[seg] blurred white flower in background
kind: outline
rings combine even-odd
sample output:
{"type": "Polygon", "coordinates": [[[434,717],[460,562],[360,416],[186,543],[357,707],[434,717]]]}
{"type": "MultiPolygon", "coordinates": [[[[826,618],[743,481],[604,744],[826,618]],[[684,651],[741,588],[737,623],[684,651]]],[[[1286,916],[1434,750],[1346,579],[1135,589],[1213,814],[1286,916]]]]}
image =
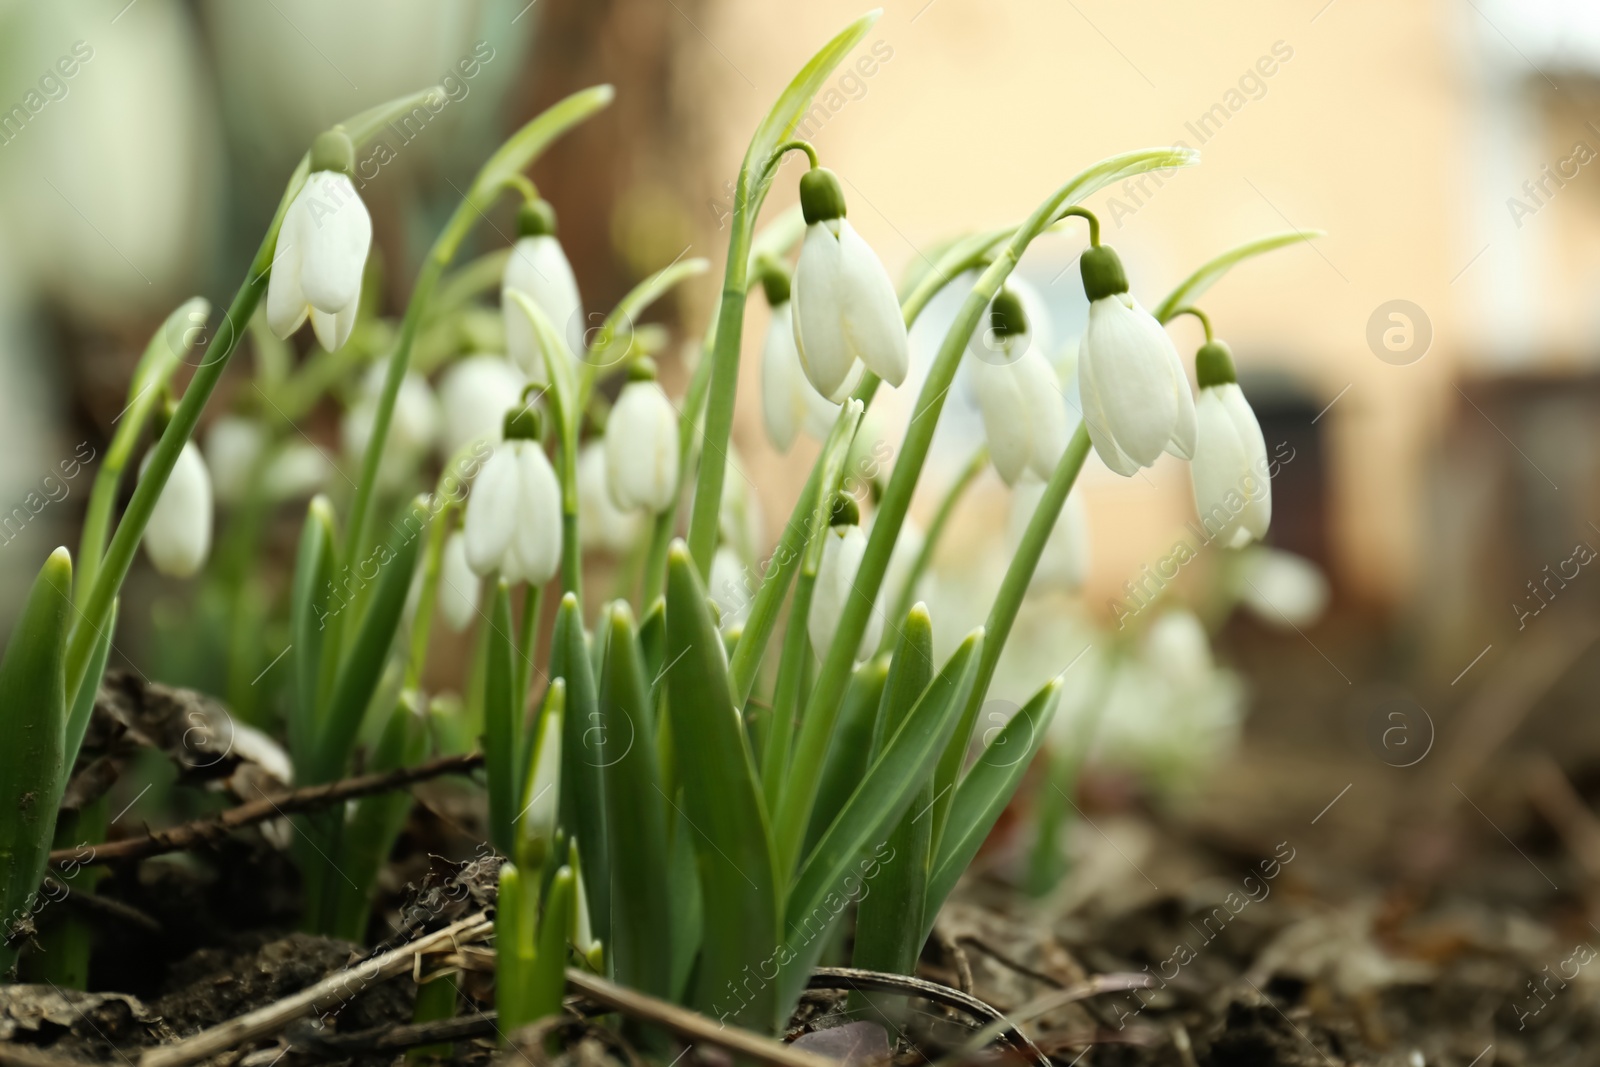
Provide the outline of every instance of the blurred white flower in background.
{"type": "MultiPolygon", "coordinates": [[[[226,413],[215,420],[204,436],[203,454],[211,476],[215,497],[220,504],[232,506],[245,499],[255,477],[266,441],[266,430],[256,418],[226,413]]],[[[314,445],[303,439],[281,443],[261,476],[266,500],[277,501],[307,496],[322,487],[333,470],[333,463],[314,445]]]]}
{"type": "Polygon", "coordinates": [[[1326,610],[1330,597],[1328,580],[1314,563],[1293,553],[1264,546],[1254,546],[1240,553],[1234,573],[1236,583],[1234,591],[1243,605],[1255,616],[1268,625],[1288,629],[1301,628],[1314,624],[1326,610]]]}
{"type": "Polygon", "coordinates": [[[504,357],[492,354],[475,354],[456,361],[441,376],[437,389],[442,423],[438,446],[447,459],[476,438],[485,438],[491,442],[501,441],[505,413],[520,404],[527,378],[504,357]]]}
{"type": "MultiPolygon", "coordinates": [[[[397,485],[431,449],[438,434],[440,420],[437,401],[426,379],[415,371],[408,371],[402,379],[395,403],[380,465],[380,481],[387,485],[397,485]]],[[[341,439],[346,455],[359,465],[373,433],[377,404],[388,372],[388,364],[386,360],[373,364],[364,375],[357,396],[345,414],[341,424],[341,439]]]]}
{"type": "MultiPolygon", "coordinates": [[[[169,577],[186,578],[195,575],[205,563],[210,548],[213,521],[210,477],[199,450],[192,441],[186,441],[150,515],[143,538],[146,553],[156,570],[169,577]]],[[[154,445],[140,465],[141,480],[154,454],[154,445]]]]}
{"type": "Polygon", "coordinates": [[[592,439],[580,447],[577,468],[580,543],[585,550],[596,549],[619,555],[636,545],[644,527],[644,517],[639,511],[623,511],[613,503],[607,484],[605,448],[602,439],[592,439]]]}
{"type": "Polygon", "coordinates": [[[438,606],[450,630],[457,633],[464,631],[478,612],[480,579],[472,570],[467,558],[465,536],[458,530],[449,535],[442,552],[439,583],[437,589],[438,606]]]}
{"type": "Polygon", "coordinates": [[[753,598],[752,579],[739,553],[724,544],[715,551],[709,577],[708,596],[716,605],[720,614],[719,628],[726,633],[742,626],[748,617],[753,598]]]}

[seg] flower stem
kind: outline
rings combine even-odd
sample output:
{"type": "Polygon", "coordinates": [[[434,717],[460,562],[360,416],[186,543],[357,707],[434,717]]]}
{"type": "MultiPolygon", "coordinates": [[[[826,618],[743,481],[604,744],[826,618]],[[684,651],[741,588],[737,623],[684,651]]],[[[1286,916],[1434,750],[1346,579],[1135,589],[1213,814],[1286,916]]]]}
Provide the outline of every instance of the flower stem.
{"type": "Polygon", "coordinates": [[[1168,321],[1179,316],[1187,314],[1197,318],[1203,326],[1205,339],[1209,343],[1214,341],[1213,330],[1209,317],[1200,309],[1194,306],[1184,306],[1173,311],[1164,321],[1168,321]]]}
{"type": "Polygon", "coordinates": [[[1070,217],[1082,217],[1088,222],[1090,243],[1092,247],[1100,247],[1100,226],[1099,221],[1095,214],[1087,209],[1077,206],[1067,207],[1056,216],[1057,221],[1070,217]]]}

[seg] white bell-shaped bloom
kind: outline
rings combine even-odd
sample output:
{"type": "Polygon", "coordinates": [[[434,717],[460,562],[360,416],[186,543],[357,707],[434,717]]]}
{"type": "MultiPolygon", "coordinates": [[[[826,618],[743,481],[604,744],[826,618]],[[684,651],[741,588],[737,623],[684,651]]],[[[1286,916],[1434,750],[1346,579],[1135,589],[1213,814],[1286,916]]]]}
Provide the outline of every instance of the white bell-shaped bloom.
{"type": "Polygon", "coordinates": [[[437,603],[447,625],[452,632],[463,632],[477,613],[480,593],[480,579],[472,570],[467,559],[465,535],[459,530],[450,534],[443,546],[437,595],[437,603]]]}
{"type": "MultiPolygon", "coordinates": [[[[844,523],[830,527],[826,534],[807,622],[812,648],[818,657],[825,657],[846,607],[855,595],[855,581],[867,544],[866,534],[857,523],[844,523]]],[[[856,659],[865,659],[873,653],[882,638],[883,620],[881,606],[875,603],[856,652],[856,659]]]]}
{"type": "Polygon", "coordinates": [[[601,441],[591,440],[580,448],[577,465],[580,541],[584,549],[598,549],[618,556],[636,545],[643,529],[643,517],[639,511],[623,511],[613,503],[607,481],[605,447],[601,441]]]}
{"type": "Polygon", "coordinates": [[[1173,343],[1160,324],[1130,296],[1120,262],[1108,247],[1095,247],[1085,252],[1081,260],[1085,291],[1091,299],[1088,324],[1079,347],[1078,372],[1083,411],[1095,450],[1110,469],[1127,477],[1153,464],[1164,450],[1185,459],[1193,457],[1196,435],[1196,412],[1187,379],[1173,343]]]}
{"type": "Polygon", "coordinates": [[[1066,407],[1059,383],[1050,364],[1035,347],[1018,296],[1003,290],[995,299],[991,313],[991,341],[968,362],[992,461],[997,473],[1009,485],[1014,485],[1027,471],[1042,479],[1049,479],[1067,444],[1070,436],[1066,407]]]}
{"type": "Polygon", "coordinates": [[[513,290],[525,294],[543,312],[573,358],[580,356],[586,327],[580,295],[571,266],[555,233],[554,215],[547,203],[525,204],[519,216],[519,236],[506,263],[502,284],[502,313],[504,317],[507,355],[531,382],[541,386],[549,383],[548,369],[528,315],[506,293],[513,290]]]}
{"type": "Polygon", "coordinates": [[[506,411],[520,405],[527,378],[502,356],[490,354],[476,354],[452,364],[439,381],[438,396],[441,419],[439,442],[442,453],[448,458],[474,439],[484,438],[497,443],[501,438],[501,424],[506,411]]]}
{"type": "MultiPolygon", "coordinates": [[[[142,539],[146,552],[156,570],[169,577],[186,578],[198,572],[208,557],[213,525],[211,480],[199,449],[190,441],[185,443],[151,513],[142,539]]],[[[141,463],[140,478],[144,476],[154,452],[154,447],[141,463]]]]}
{"type": "Polygon", "coordinates": [[[1190,610],[1175,608],[1163,612],[1152,624],[1144,636],[1143,657],[1171,682],[1181,686],[1200,685],[1213,670],[1213,662],[1210,641],[1203,624],[1190,610]]]}
{"type": "Polygon", "coordinates": [[[803,371],[820,394],[837,403],[845,398],[851,373],[859,361],[893,387],[904,382],[909,363],[906,331],[894,287],[882,263],[844,217],[846,207],[836,177],[824,168],[814,168],[801,178],[801,202],[807,230],[793,279],[792,312],[795,339],[803,371]]]}
{"type": "Polygon", "coordinates": [[[747,619],[754,595],[753,576],[737,551],[723,544],[715,551],[709,577],[708,596],[716,605],[720,614],[720,628],[725,633],[742,626],[747,619]]]}
{"type": "Polygon", "coordinates": [[[787,451],[801,431],[821,441],[826,437],[837,416],[840,407],[817,392],[803,370],[795,340],[793,320],[789,301],[773,306],[762,354],[762,409],[767,432],[774,445],[781,451],[787,451]]]}
{"type": "MultiPolygon", "coordinates": [[[[415,371],[408,371],[402,379],[392,412],[379,470],[381,483],[393,487],[405,479],[433,446],[439,430],[438,404],[431,387],[423,376],[415,371]]],[[[388,362],[383,361],[373,365],[365,375],[356,398],[341,422],[342,447],[352,460],[361,461],[370,445],[379,401],[386,381],[388,362]]]]}
{"type": "Polygon", "coordinates": [[[1315,624],[1328,606],[1331,595],[1328,579],[1314,563],[1295,553],[1254,545],[1242,554],[1238,576],[1238,594],[1243,605],[1263,622],[1282,629],[1302,628],[1315,624]]]}
{"type": "MultiPolygon", "coordinates": [[[[607,484],[614,504],[622,510],[645,509],[657,515],[675,504],[679,473],[679,433],[677,412],[654,377],[636,377],[623,388],[607,420],[605,439],[607,484]]],[[[635,374],[653,375],[653,367],[636,365],[635,374]]]]}
{"type": "Polygon", "coordinates": [[[268,286],[266,314],[269,326],[278,337],[288,337],[310,316],[319,343],[328,351],[339,349],[348,338],[356,320],[364,267],[371,246],[372,228],[370,217],[348,174],[353,166],[353,146],[341,130],[320,135],[313,147],[311,172],[285,213],[277,240],[268,286]]]}
{"type": "Polygon", "coordinates": [[[480,471],[468,499],[463,524],[467,562],[473,571],[482,576],[497,570],[508,583],[542,584],[554,576],[560,566],[562,543],[561,492],[555,473],[537,439],[514,438],[498,444],[480,471]]]}
{"type": "Polygon", "coordinates": [[[319,447],[307,441],[301,440],[283,443],[268,465],[264,476],[266,492],[269,499],[277,501],[306,497],[320,490],[334,473],[333,463],[319,447]]]}
{"type": "Polygon", "coordinates": [[[231,505],[244,497],[265,443],[266,433],[259,421],[245,416],[226,414],[214,420],[204,440],[203,454],[211,476],[215,497],[219,503],[231,505]]]}
{"type": "Polygon", "coordinates": [[[1202,386],[1197,407],[1198,430],[1191,471],[1197,514],[1211,537],[1228,548],[1239,548],[1266,535],[1271,515],[1271,487],[1269,459],[1260,425],[1235,379],[1231,360],[1222,342],[1208,342],[1195,357],[1202,386]]]}
{"type": "MultiPolygon", "coordinates": [[[[1068,495],[1047,539],[1030,584],[1033,588],[1075,591],[1082,587],[1087,578],[1090,562],[1090,546],[1087,511],[1080,491],[1071,491],[1068,495]]],[[[1030,478],[1018,483],[1013,493],[1007,528],[1007,538],[1010,549],[1014,554],[1045,492],[1045,483],[1030,478]]]]}

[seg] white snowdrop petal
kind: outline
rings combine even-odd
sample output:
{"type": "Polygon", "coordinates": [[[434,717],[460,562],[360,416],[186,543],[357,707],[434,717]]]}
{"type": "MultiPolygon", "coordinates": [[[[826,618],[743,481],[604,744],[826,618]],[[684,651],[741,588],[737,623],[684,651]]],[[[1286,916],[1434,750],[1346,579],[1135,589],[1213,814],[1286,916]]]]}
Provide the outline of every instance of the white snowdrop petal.
{"type": "Polygon", "coordinates": [[[517,461],[510,444],[502,444],[494,449],[478,474],[467,501],[463,522],[466,555],[470,568],[479,575],[487,575],[498,568],[509,547],[517,518],[517,503],[519,495],[517,461]]]}
{"type": "Polygon", "coordinates": [[[362,275],[371,243],[372,231],[370,216],[348,176],[332,171],[311,173],[298,198],[307,206],[298,233],[302,241],[300,282],[307,301],[313,309],[336,315],[354,304],[359,294],[362,275]]]}
{"type": "Polygon", "coordinates": [[[1014,372],[1025,410],[1030,437],[1029,466],[1042,480],[1050,477],[1066,448],[1070,437],[1066,408],[1055,373],[1036,347],[1031,347],[1015,362],[1014,372]]]}
{"type": "Polygon", "coordinates": [[[846,219],[839,219],[840,281],[836,295],[841,300],[842,332],[852,354],[888,384],[897,387],[904,382],[909,363],[907,336],[894,287],[881,261],[846,219]]]}
{"type": "Polygon", "coordinates": [[[517,503],[517,528],[513,534],[505,570],[509,574],[515,572],[514,580],[542,584],[554,576],[560,565],[562,539],[560,489],[555,473],[543,450],[535,441],[515,441],[518,498],[517,503]]]}
{"type": "Polygon", "coordinates": [[[775,447],[786,452],[793,444],[806,413],[805,396],[798,390],[801,385],[810,388],[799,365],[799,358],[794,339],[792,313],[789,304],[785,302],[773,308],[763,347],[761,388],[763,418],[768,435],[775,447]]]}
{"type": "Polygon", "coordinates": [[[232,503],[243,498],[265,443],[265,432],[257,420],[237,415],[223,415],[214,422],[205,438],[203,454],[210,473],[216,498],[223,503],[232,503]]]}
{"type": "Polygon", "coordinates": [[[1173,376],[1175,364],[1171,342],[1158,323],[1124,293],[1092,302],[1080,358],[1091,364],[1106,425],[1119,450],[1142,467],[1152,465],[1172,439],[1180,414],[1173,376]]]}
{"type": "Polygon", "coordinates": [[[1243,481],[1249,476],[1245,446],[1217,388],[1204,389],[1197,407],[1198,434],[1195,455],[1190,466],[1197,513],[1202,524],[1214,537],[1228,545],[1239,527],[1245,504],[1243,481]]]}
{"type": "Polygon", "coordinates": [[[441,420],[440,445],[445,456],[451,456],[471,441],[482,437],[496,443],[501,439],[503,420],[507,411],[519,406],[526,378],[503,357],[491,354],[478,354],[456,361],[442,376],[437,390],[441,420]]]}
{"type": "Polygon", "coordinates": [[[580,539],[584,548],[596,548],[616,554],[624,552],[636,543],[643,529],[642,517],[639,512],[619,509],[612,500],[608,485],[606,451],[603,442],[591,441],[580,448],[577,473],[579,504],[579,525],[580,539]]]}
{"type": "Polygon", "coordinates": [[[1271,469],[1265,442],[1258,420],[1239,386],[1231,383],[1220,387],[1223,403],[1243,446],[1247,472],[1241,476],[1241,488],[1247,499],[1241,525],[1254,540],[1263,538],[1271,524],[1271,469]]]}
{"type": "Polygon", "coordinates": [[[842,399],[844,385],[855,361],[844,334],[840,308],[842,293],[840,240],[825,223],[809,225],[793,277],[791,303],[795,341],[803,370],[814,388],[824,397],[836,401],[842,399]]]}
{"type": "MultiPolygon", "coordinates": [[[[143,539],[145,550],[152,563],[159,572],[170,577],[187,578],[198,572],[208,556],[212,530],[212,494],[209,474],[199,451],[191,441],[185,443],[150,516],[143,539]]],[[[140,476],[144,476],[153,453],[153,448],[141,465],[140,476]]]]}
{"type": "Polygon", "coordinates": [[[480,579],[474,572],[467,560],[465,535],[457,530],[447,538],[442,553],[437,598],[439,608],[449,629],[458,633],[466,629],[477,612],[480,592],[480,579]]]}
{"type": "MultiPolygon", "coordinates": [[[[553,236],[521,237],[512,248],[503,277],[503,289],[523,292],[543,311],[556,333],[566,344],[569,355],[575,355],[582,346],[586,326],[579,292],[570,264],[558,239],[553,236]]],[[[508,354],[516,365],[536,384],[548,383],[548,372],[531,323],[525,311],[503,292],[502,309],[506,333],[508,354]]]]}
{"type": "Polygon", "coordinates": [[[1137,473],[1141,465],[1123,452],[1119,446],[1113,433],[1095,369],[1095,361],[1081,350],[1077,367],[1080,401],[1091,440],[1097,453],[1108,468],[1121,476],[1130,477],[1137,473]]]}
{"type": "Polygon", "coordinates": [[[327,351],[336,351],[345,344],[353,330],[359,308],[359,291],[356,299],[335,313],[327,313],[313,306],[309,310],[314,332],[319,344],[327,351]]]}
{"type": "Polygon", "coordinates": [[[748,571],[737,552],[724,544],[714,552],[707,591],[720,613],[720,628],[725,632],[742,625],[748,616],[753,596],[748,571]]]}
{"type": "Polygon", "coordinates": [[[1029,466],[1032,453],[1032,438],[1027,406],[1023,397],[1015,366],[995,364],[982,360],[973,360],[969,366],[993,466],[1005,483],[1012,486],[1029,466]]]}
{"type": "MultiPolygon", "coordinates": [[[[825,656],[850,599],[856,595],[854,583],[868,541],[860,526],[831,527],[825,541],[807,624],[814,653],[819,657],[825,656]]],[[[872,653],[881,637],[882,627],[881,609],[875,604],[857,651],[857,659],[872,653]]]]}
{"type": "Polygon", "coordinates": [[[301,248],[298,228],[304,215],[304,206],[297,198],[286,211],[279,233],[268,283],[266,314],[269,327],[278,338],[287,338],[304,323],[310,309],[301,285],[301,248]]]}
{"type": "Polygon", "coordinates": [[[606,448],[607,478],[614,503],[622,510],[645,508],[656,514],[664,511],[675,502],[678,478],[678,437],[677,414],[659,384],[653,381],[634,381],[624,387],[607,421],[606,448]]]}

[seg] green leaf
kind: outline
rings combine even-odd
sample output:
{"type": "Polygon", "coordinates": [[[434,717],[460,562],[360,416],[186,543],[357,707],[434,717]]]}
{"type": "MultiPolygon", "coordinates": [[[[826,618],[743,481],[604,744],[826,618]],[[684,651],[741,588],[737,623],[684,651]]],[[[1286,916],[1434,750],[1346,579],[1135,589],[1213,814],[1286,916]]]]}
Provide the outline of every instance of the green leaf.
{"type": "Polygon", "coordinates": [[[777,100],[752,137],[741,171],[738,193],[754,204],[760,204],[773,177],[767,170],[769,159],[775,149],[789,139],[834,69],[864,37],[881,14],[881,9],[872,11],[854,21],[819,50],[796,75],[777,100]]]}
{"type": "Polygon", "coordinates": [[[964,870],[968,866],[1009,801],[1044,740],[1061,695],[1062,683],[1059,677],[1046,684],[1002,727],[958,786],[929,876],[922,931],[925,938],[943,902],[964,870]]]}
{"type": "MultiPolygon", "coordinates": [[[[801,853],[806,854],[815,846],[861,781],[874,755],[872,745],[880,707],[885,698],[889,666],[888,657],[877,657],[857,667],[847,688],[820,777],[810,823],[801,853]]],[[[920,694],[920,689],[911,698],[912,703],[920,694]]]]}
{"type": "Polygon", "coordinates": [[[0,753],[0,863],[0,976],[10,969],[16,955],[4,942],[14,918],[28,913],[43,878],[67,770],[63,763],[66,702],[63,653],[70,613],[72,568],[68,550],[59,547],[50,555],[33,584],[0,664],[0,753]]]}
{"type": "Polygon", "coordinates": [[[610,944],[610,884],[602,770],[605,755],[598,741],[603,735],[591,659],[576,596],[568,592],[560,602],[552,642],[550,675],[566,682],[566,701],[563,729],[559,823],[570,839],[579,842],[584,858],[583,882],[596,939],[610,944]]]}
{"type": "Polygon", "coordinates": [[[335,570],[336,545],[332,507],[326,496],[319,495],[311,501],[301,535],[292,586],[290,619],[294,678],[288,724],[290,750],[298,774],[308,771],[317,731],[319,691],[332,577],[335,570]]]}
{"type": "Polygon", "coordinates": [[[68,716],[63,752],[63,767],[70,770],[75,764],[85,735],[91,720],[99,685],[103,677],[111,648],[111,639],[116,629],[120,600],[116,600],[95,645],[84,679],[74,700],[68,716]]]}
{"type": "Polygon", "coordinates": [[[541,921],[535,957],[527,979],[525,1014],[530,1021],[559,1014],[562,1010],[565,981],[568,935],[572,927],[576,893],[576,876],[571,866],[563,865],[556,873],[548,892],[541,921]]]}
{"type": "MultiPolygon", "coordinates": [[[[381,543],[364,561],[347,563],[348,570],[360,580],[369,581],[368,570],[378,570],[375,592],[339,670],[318,736],[312,763],[311,783],[335,780],[345,772],[354,743],[394,642],[413,575],[420,538],[409,523],[400,523],[395,536],[386,544],[381,543]]],[[[408,518],[413,519],[427,506],[415,504],[408,518]]]]}
{"type": "Polygon", "coordinates": [[[1158,321],[1167,322],[1174,312],[1196,300],[1233,267],[1250,258],[1278,249],[1326,235],[1322,230],[1296,230],[1267,236],[1242,244],[1211,259],[1182,281],[1153,312],[1158,321]]]}
{"type": "Polygon", "coordinates": [[[611,911],[609,958],[616,981],[658,997],[670,993],[671,959],[670,918],[667,900],[667,799],[660,787],[647,685],[642,673],[632,615],[625,602],[617,601],[607,611],[605,655],[599,699],[603,775],[607,824],[606,837],[610,847],[611,911]]]}
{"type": "Polygon", "coordinates": [[[530,977],[536,955],[536,932],[532,919],[537,903],[539,876],[537,871],[522,873],[514,864],[506,863],[500,869],[495,925],[496,973],[495,988],[499,1027],[502,1033],[510,1033],[533,1019],[528,1013],[530,977]]]}
{"type": "Polygon", "coordinates": [[[559,137],[607,106],[615,96],[614,88],[606,83],[578,91],[558,102],[527,123],[501,145],[481,169],[469,196],[480,201],[492,200],[501,187],[524,171],[559,137]]]}
{"type": "MultiPolygon", "coordinates": [[[[932,833],[931,809],[934,789],[930,781],[918,791],[916,800],[902,816],[887,840],[893,855],[885,858],[872,891],[859,904],[852,965],[860,968],[906,974],[912,973],[923,941],[922,916],[929,867],[932,833]]],[[[918,603],[906,616],[893,656],[871,746],[874,758],[903,723],[933,677],[932,625],[925,606],[918,603]]]]}
{"type": "Polygon", "coordinates": [[[485,770],[487,779],[490,834],[491,844],[505,856],[515,856],[513,825],[520,791],[516,771],[521,719],[515,706],[513,657],[515,645],[508,587],[503,579],[496,584],[489,620],[487,673],[485,682],[484,731],[485,770]]]}
{"type": "Polygon", "coordinates": [[[596,371],[624,359],[632,342],[636,320],[652,304],[685,279],[705,273],[710,264],[708,260],[696,257],[677,261],[645,278],[621,299],[602,324],[586,354],[584,369],[585,395],[596,371]],[[613,357],[612,348],[619,349],[613,357]]]}
{"type": "MultiPolygon", "coordinates": [[[[703,905],[704,928],[695,1002],[701,1011],[727,1018],[731,1014],[715,1009],[730,983],[738,983],[746,970],[759,970],[780,945],[778,883],[766,813],[739,710],[730,693],[721,640],[706,599],[706,593],[684,543],[677,540],[669,551],[667,595],[667,668],[665,680],[676,752],[694,755],[693,772],[680,775],[685,818],[693,831],[703,905]]],[[[781,1023],[775,1017],[775,990],[766,982],[748,991],[731,1015],[742,1026],[764,1032],[781,1023]]]]}
{"type": "MultiPolygon", "coordinates": [[[[563,722],[565,715],[565,679],[551,680],[533,730],[528,731],[533,739],[528,747],[529,757],[522,772],[524,782],[518,793],[519,807],[513,819],[518,863],[529,868],[544,864],[558,833],[558,809],[562,786],[560,777],[562,758],[563,722]]],[[[556,850],[563,858],[567,850],[562,848],[556,850]]]]}
{"type": "Polygon", "coordinates": [[[978,653],[984,641],[982,628],[969,634],[924,693],[801,868],[789,895],[785,920],[789,952],[780,980],[780,1012],[794,1004],[827,940],[828,931],[850,903],[868,889],[887,853],[887,841],[880,839],[902,815],[931,772],[953,728],[973,682],[978,653]],[[850,873],[859,865],[862,878],[850,873]]]}

